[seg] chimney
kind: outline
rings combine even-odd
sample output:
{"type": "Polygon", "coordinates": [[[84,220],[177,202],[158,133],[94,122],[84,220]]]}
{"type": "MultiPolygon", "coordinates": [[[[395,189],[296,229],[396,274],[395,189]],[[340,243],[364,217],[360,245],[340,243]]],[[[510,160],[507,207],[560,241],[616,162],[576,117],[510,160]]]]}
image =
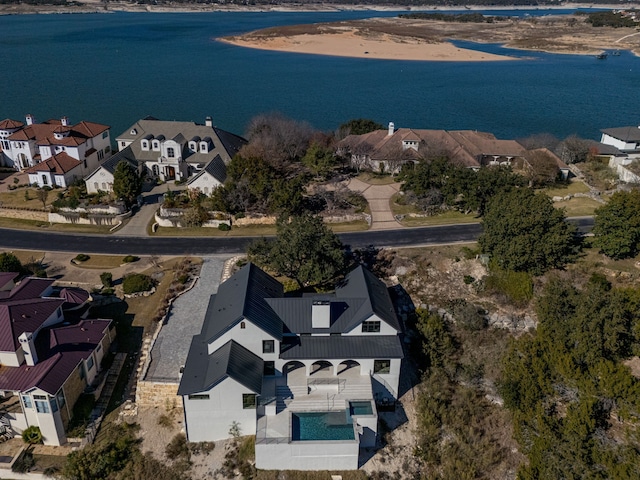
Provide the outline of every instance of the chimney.
{"type": "Polygon", "coordinates": [[[325,301],[317,300],[312,302],[312,328],[330,328],[330,301],[325,301]]]}
{"type": "Polygon", "coordinates": [[[25,357],[26,364],[29,366],[34,366],[38,361],[36,350],[35,348],[33,334],[29,332],[23,332],[18,338],[23,350],[25,357]]]}
{"type": "Polygon", "coordinates": [[[68,117],[64,116],[61,119],[61,125],[64,126],[69,126],[69,122],[68,117]]]}
{"type": "Polygon", "coordinates": [[[26,117],[26,124],[28,125],[32,125],[35,123],[35,119],[32,114],[27,114],[26,117]]]}
{"type": "Polygon", "coordinates": [[[393,122],[389,122],[388,127],[388,136],[394,135],[395,127],[393,122]]]}
{"type": "Polygon", "coordinates": [[[205,119],[205,126],[209,127],[213,127],[212,121],[212,117],[211,116],[207,116],[205,119]]]}

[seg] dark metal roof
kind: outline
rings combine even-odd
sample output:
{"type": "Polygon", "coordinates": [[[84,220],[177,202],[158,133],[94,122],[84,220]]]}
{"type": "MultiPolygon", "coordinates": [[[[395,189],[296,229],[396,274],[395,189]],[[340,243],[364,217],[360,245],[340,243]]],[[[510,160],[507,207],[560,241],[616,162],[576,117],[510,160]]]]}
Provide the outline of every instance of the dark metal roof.
{"type": "Polygon", "coordinates": [[[207,354],[207,343],[203,335],[195,335],[192,341],[177,395],[188,395],[207,391],[224,379],[228,377],[233,379],[255,393],[260,394],[262,389],[262,383],[264,364],[262,359],[244,347],[232,340],[228,342],[210,355],[207,354]]]}
{"type": "Polygon", "coordinates": [[[85,178],[86,181],[91,177],[98,171],[103,168],[112,174],[114,173],[117,166],[121,161],[125,161],[134,167],[138,170],[138,163],[136,159],[130,146],[129,146],[117,153],[112,156],[103,163],[98,168],[85,178]]]}
{"type": "Polygon", "coordinates": [[[0,299],[1,302],[22,300],[40,297],[54,282],[56,280],[45,278],[41,278],[29,277],[24,279],[12,289],[6,299],[0,299]]]}
{"type": "Polygon", "coordinates": [[[216,127],[212,127],[218,137],[222,143],[223,147],[231,158],[247,143],[247,140],[239,136],[227,131],[218,128],[216,127]]]}
{"type": "Polygon", "coordinates": [[[398,336],[369,335],[365,336],[302,336],[291,339],[292,343],[283,344],[280,358],[288,360],[335,359],[375,358],[380,359],[403,358],[402,346],[398,336]]]}
{"type": "Polygon", "coordinates": [[[1,289],[11,282],[16,280],[15,279],[21,274],[14,272],[0,272],[0,289],[1,289]]]}
{"type": "Polygon", "coordinates": [[[636,126],[629,126],[625,127],[620,127],[614,128],[602,129],[601,132],[617,139],[627,142],[640,142],[640,127],[636,126]]]}
{"type": "Polygon", "coordinates": [[[384,321],[394,328],[400,333],[401,327],[399,323],[390,297],[386,285],[368,270],[362,266],[359,266],[347,275],[344,281],[336,290],[335,294],[338,299],[357,298],[364,298],[365,300],[350,324],[343,327],[345,332],[351,330],[374,313],[384,321]]]}
{"type": "Polygon", "coordinates": [[[19,344],[18,337],[25,332],[34,332],[41,327],[46,320],[54,313],[57,308],[62,306],[65,301],[61,299],[36,298],[24,300],[4,302],[0,304],[0,351],[9,352],[13,352],[17,351],[19,344]]]}
{"type": "Polygon", "coordinates": [[[54,396],[82,360],[86,360],[105,336],[111,322],[110,320],[84,320],[75,325],[48,328],[40,332],[36,340],[36,349],[38,356],[38,363],[32,367],[24,364],[19,367],[12,367],[0,366],[0,390],[17,391],[25,391],[36,387],[54,396]]]}
{"type": "Polygon", "coordinates": [[[335,296],[319,295],[321,296],[305,296],[297,298],[276,298],[266,299],[267,302],[282,320],[287,328],[289,332],[300,334],[301,333],[322,333],[326,330],[327,333],[346,333],[345,326],[351,325],[356,315],[366,300],[362,298],[348,299],[336,299],[335,296]],[[312,304],[318,300],[325,300],[330,302],[330,327],[327,329],[312,329],[312,304]]]}
{"type": "Polygon", "coordinates": [[[253,264],[249,263],[220,285],[214,301],[210,301],[206,314],[202,332],[208,342],[213,341],[243,319],[248,320],[278,340],[282,339],[283,329],[283,322],[268,304],[265,299],[283,296],[283,285],[253,264]]]}

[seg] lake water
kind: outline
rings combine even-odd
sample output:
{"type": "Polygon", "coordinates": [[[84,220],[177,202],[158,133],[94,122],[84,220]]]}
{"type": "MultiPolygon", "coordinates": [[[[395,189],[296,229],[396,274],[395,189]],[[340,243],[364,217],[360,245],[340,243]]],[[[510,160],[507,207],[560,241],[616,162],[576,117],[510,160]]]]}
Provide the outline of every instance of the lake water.
{"type": "Polygon", "coordinates": [[[592,56],[555,55],[502,49],[495,45],[482,46],[461,42],[457,44],[490,52],[504,52],[526,58],[520,61],[479,63],[413,62],[316,56],[252,50],[217,42],[214,38],[277,25],[320,22],[380,16],[395,16],[399,12],[230,13],[122,13],[106,14],[0,16],[1,118],[24,119],[25,113],[33,113],[39,121],[67,114],[72,121],[86,119],[111,125],[113,138],[142,116],[203,122],[206,115],[212,115],[215,125],[241,134],[252,115],[276,110],[327,131],[352,118],[370,117],[384,124],[391,120],[399,127],[446,129],[474,129],[492,132],[502,138],[515,138],[548,131],[560,137],[575,133],[589,138],[599,138],[599,128],[640,124],[637,104],[640,97],[640,59],[627,52],[598,61],[592,56]]]}

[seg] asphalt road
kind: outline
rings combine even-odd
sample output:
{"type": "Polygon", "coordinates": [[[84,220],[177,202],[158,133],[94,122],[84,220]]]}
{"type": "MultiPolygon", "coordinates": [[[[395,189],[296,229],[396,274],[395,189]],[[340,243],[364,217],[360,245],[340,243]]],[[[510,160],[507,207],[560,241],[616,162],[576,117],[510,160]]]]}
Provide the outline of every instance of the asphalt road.
{"type": "MultiPolygon", "coordinates": [[[[203,255],[243,253],[248,245],[255,237],[119,237],[109,235],[93,235],[52,233],[29,230],[0,229],[0,249],[13,249],[59,251],[75,253],[155,255],[203,255]]],[[[481,225],[477,223],[414,228],[403,228],[396,230],[356,232],[338,234],[343,243],[355,249],[371,245],[377,247],[401,247],[469,242],[475,241],[481,233],[481,225]]],[[[582,233],[587,233],[593,225],[593,217],[570,218],[582,233]]]]}

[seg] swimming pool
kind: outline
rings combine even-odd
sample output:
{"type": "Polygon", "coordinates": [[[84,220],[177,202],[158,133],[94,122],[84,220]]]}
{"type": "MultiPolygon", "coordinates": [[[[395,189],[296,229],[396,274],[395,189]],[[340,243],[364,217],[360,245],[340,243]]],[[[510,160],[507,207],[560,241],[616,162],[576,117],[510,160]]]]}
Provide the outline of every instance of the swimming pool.
{"type": "Polygon", "coordinates": [[[292,441],[331,440],[355,440],[353,423],[347,416],[346,410],[329,412],[298,412],[292,413],[292,433],[291,437],[292,441]]]}
{"type": "Polygon", "coordinates": [[[373,410],[372,406],[371,401],[349,401],[349,405],[350,415],[354,416],[369,415],[373,415],[373,410]]]}

